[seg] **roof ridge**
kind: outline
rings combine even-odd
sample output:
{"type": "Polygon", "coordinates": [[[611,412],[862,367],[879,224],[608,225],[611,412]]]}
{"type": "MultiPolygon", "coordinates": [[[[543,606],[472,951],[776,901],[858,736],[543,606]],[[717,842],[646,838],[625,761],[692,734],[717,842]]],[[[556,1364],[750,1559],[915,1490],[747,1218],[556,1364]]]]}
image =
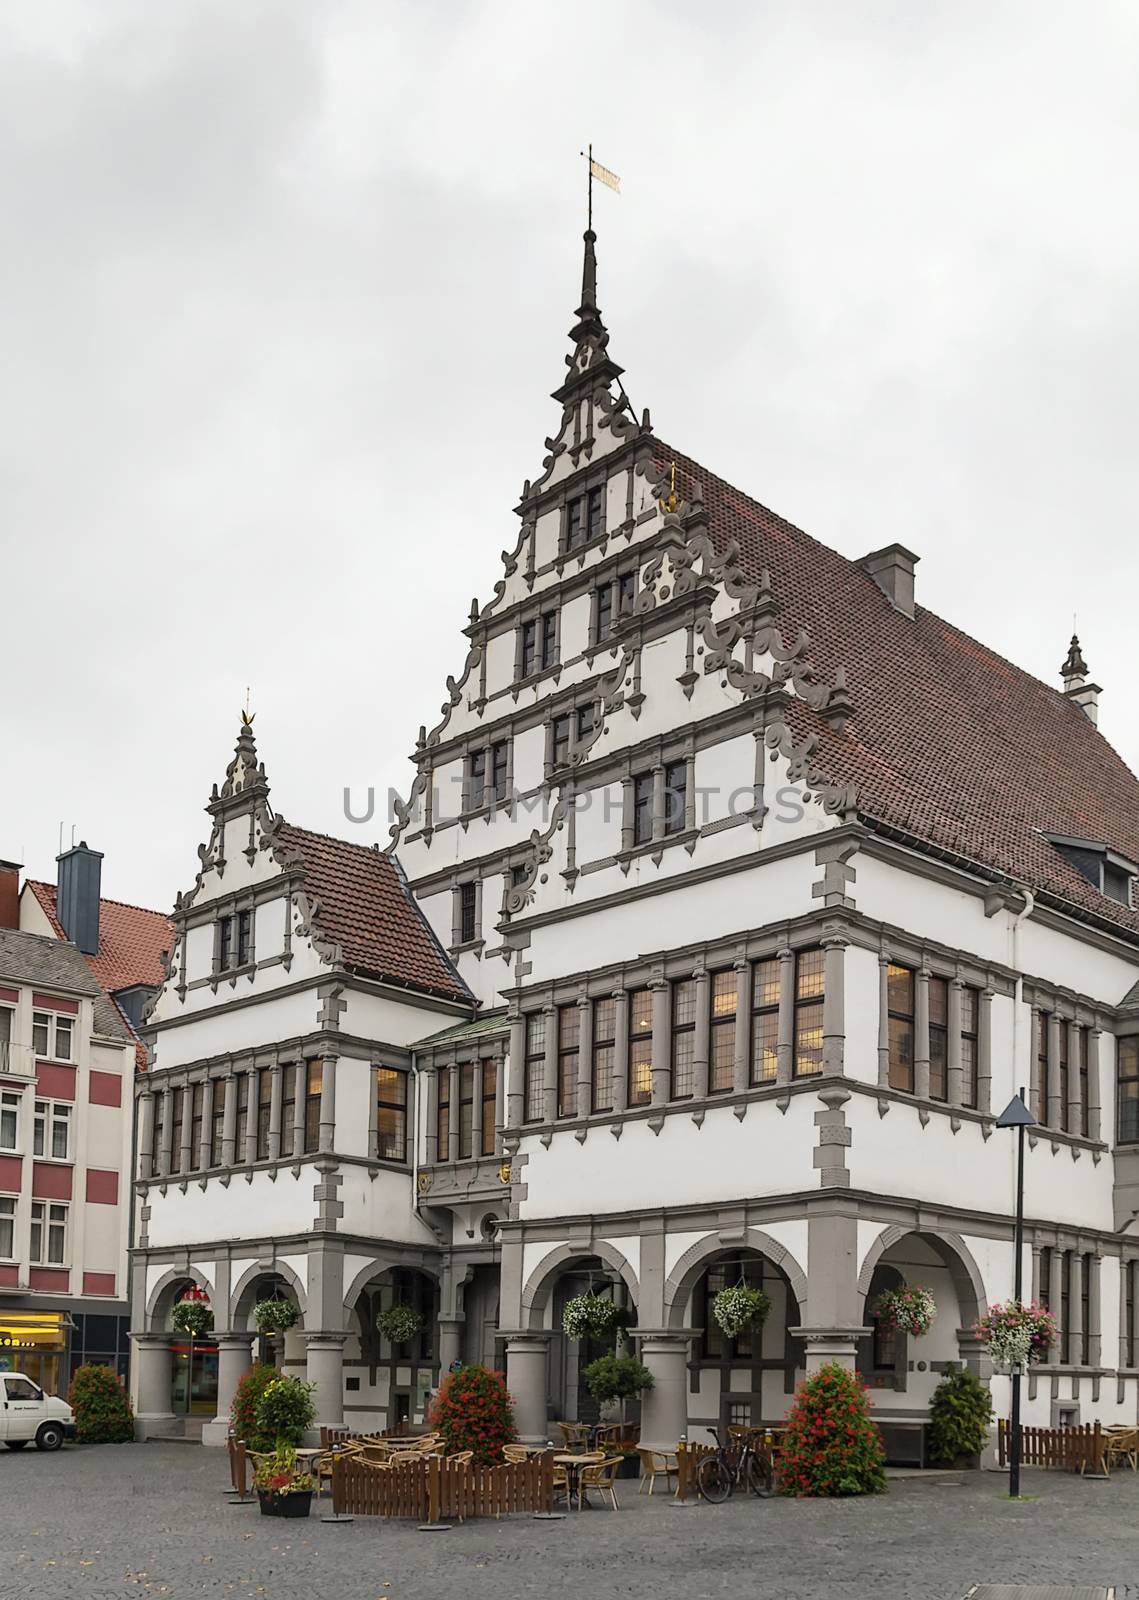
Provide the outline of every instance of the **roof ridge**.
{"type": "Polygon", "coordinates": [[[371,856],[381,857],[386,853],[375,844],[364,844],[317,830],[307,828],[300,824],[291,822],[285,817],[280,818],[280,831],[291,831],[313,839],[324,840],[330,843],[361,851],[371,856]]]}

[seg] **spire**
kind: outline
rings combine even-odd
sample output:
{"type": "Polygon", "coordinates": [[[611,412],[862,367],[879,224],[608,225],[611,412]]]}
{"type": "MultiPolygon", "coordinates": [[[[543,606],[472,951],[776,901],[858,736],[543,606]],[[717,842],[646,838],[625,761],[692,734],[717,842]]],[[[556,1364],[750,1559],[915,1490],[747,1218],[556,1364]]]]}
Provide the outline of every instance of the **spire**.
{"type": "Polygon", "coordinates": [[[1065,691],[1080,686],[1087,676],[1089,669],[1083,657],[1078,636],[1073,632],[1070,644],[1068,654],[1060,669],[1064,682],[1065,691]]]}
{"type": "Polygon", "coordinates": [[[214,812],[221,810],[246,810],[249,799],[266,799],[269,791],[264,765],[258,759],[252,725],[256,714],[243,709],[233,758],[227,766],[225,778],[220,788],[215,783],[207,810],[214,812]]]}
{"type": "Polygon", "coordinates": [[[603,322],[597,300],[596,233],[589,227],[584,234],[584,249],[581,302],[575,313],[576,321],[568,335],[574,347],[572,355],[565,357],[570,376],[553,397],[565,403],[579,396],[583,390],[608,385],[624,371],[608,355],[609,334],[603,322]]]}

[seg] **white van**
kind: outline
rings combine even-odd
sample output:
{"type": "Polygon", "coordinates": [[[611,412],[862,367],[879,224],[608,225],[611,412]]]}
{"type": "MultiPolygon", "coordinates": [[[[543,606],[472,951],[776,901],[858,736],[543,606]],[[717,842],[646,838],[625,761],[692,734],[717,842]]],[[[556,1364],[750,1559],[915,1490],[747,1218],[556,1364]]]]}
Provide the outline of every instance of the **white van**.
{"type": "Polygon", "coordinates": [[[34,1441],[39,1450],[58,1450],[66,1438],[74,1438],[76,1433],[74,1415],[70,1406],[60,1398],[46,1395],[34,1382],[22,1374],[0,1372],[0,1438],[10,1450],[20,1450],[30,1441],[34,1441]]]}

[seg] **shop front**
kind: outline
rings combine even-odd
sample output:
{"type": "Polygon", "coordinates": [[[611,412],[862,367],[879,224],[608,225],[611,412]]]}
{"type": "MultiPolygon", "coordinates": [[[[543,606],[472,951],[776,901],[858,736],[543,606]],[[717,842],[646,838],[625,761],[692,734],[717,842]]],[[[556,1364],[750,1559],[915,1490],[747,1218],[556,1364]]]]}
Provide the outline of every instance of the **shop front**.
{"type": "Polygon", "coordinates": [[[171,1409],[176,1416],[202,1416],[211,1418],[216,1415],[218,1391],[218,1346],[211,1336],[191,1341],[175,1334],[171,1343],[171,1409]]]}
{"type": "Polygon", "coordinates": [[[68,1386],[70,1376],[67,1358],[72,1322],[67,1312],[47,1311],[11,1311],[0,1308],[0,1371],[22,1372],[39,1385],[46,1393],[55,1395],[68,1386]]]}

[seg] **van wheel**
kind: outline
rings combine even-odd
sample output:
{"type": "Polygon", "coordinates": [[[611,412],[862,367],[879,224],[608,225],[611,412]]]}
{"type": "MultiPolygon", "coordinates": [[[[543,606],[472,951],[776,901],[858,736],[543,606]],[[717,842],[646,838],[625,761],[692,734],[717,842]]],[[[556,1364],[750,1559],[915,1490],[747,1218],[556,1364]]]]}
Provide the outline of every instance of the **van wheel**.
{"type": "Polygon", "coordinates": [[[13,1441],[7,1441],[7,1448],[11,1450],[19,1450],[24,1449],[28,1441],[26,1440],[17,1440],[13,1441]]]}
{"type": "Polygon", "coordinates": [[[51,1451],[58,1450],[62,1445],[64,1438],[62,1427],[57,1423],[48,1422],[42,1425],[37,1432],[35,1440],[37,1448],[42,1451],[51,1451]]]}

